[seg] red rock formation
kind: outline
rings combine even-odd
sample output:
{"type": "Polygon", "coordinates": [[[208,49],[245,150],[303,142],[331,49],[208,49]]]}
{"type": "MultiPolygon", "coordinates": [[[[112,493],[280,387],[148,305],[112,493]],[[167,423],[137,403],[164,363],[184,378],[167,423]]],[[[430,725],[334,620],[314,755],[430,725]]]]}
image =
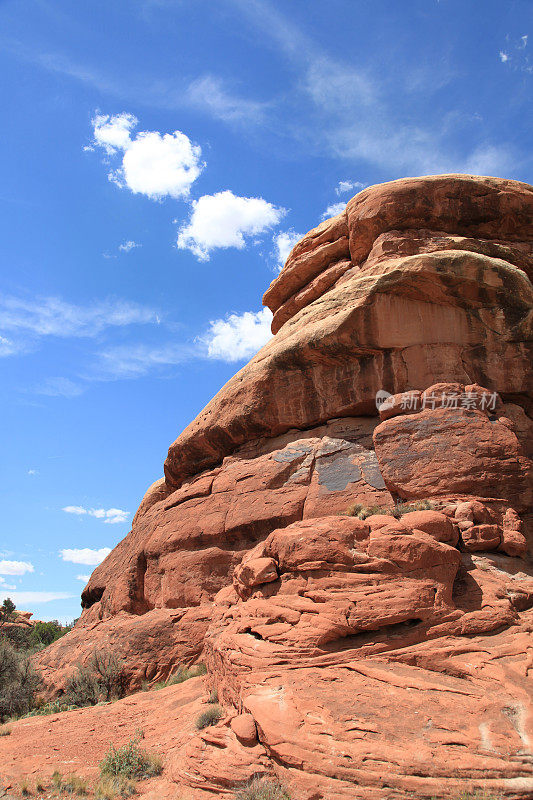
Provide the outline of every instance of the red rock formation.
{"type": "Polygon", "coordinates": [[[272,340],[225,386],[169,449],[164,478],[149,487],[130,532],[93,574],[83,593],[84,613],[73,631],[39,656],[49,684],[59,686],[75,660],[87,658],[95,646],[113,645],[126,658],[131,686],[168,675],[176,663],[206,658],[209,685],[216,688],[229,716],[216,727],[191,736],[171,757],[168,775],[194,798],[232,794],[228,763],[240,777],[275,770],[297,800],[329,800],[443,796],[479,788],[517,799],[533,794],[533,568],[533,378],[532,362],[533,188],[514,181],[454,175],[405,180],[366,189],[348,203],[346,211],[310,232],[296,246],[264,297],[274,314],[272,340]],[[394,506],[400,502],[425,501],[417,510],[394,506]],[[376,409],[376,393],[389,398],[376,409]]]}

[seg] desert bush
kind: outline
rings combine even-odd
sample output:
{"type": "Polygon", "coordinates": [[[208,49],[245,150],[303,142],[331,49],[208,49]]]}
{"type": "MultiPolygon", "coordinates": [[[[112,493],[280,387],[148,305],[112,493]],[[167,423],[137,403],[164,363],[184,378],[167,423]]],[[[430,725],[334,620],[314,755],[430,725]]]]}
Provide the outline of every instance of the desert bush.
{"type": "Polygon", "coordinates": [[[158,775],[162,772],[162,761],[158,756],[139,747],[139,742],[143,734],[136,734],[127,744],[120,747],[111,746],[100,765],[101,776],[122,776],[126,778],[140,779],[158,775]]]}
{"type": "Polygon", "coordinates": [[[125,681],[123,671],[123,662],[113,651],[105,650],[94,650],[86,666],[78,664],[75,671],[68,680],[62,700],[67,705],[78,707],[94,705],[102,700],[107,701],[125,696],[125,681]]]}
{"type": "Polygon", "coordinates": [[[12,732],[12,727],[6,724],[2,724],[4,725],[0,725],[0,737],[4,737],[10,735],[12,732]]]}
{"type": "Polygon", "coordinates": [[[223,709],[218,705],[214,704],[199,715],[196,721],[196,728],[200,730],[215,724],[221,719],[223,718],[224,714],[223,709]]]}
{"type": "Polygon", "coordinates": [[[254,778],[250,783],[235,793],[235,800],[290,800],[290,797],[286,790],[277,781],[267,778],[254,778]]]}
{"type": "Polygon", "coordinates": [[[96,705],[100,698],[100,688],[96,677],[89,668],[78,664],[74,672],[67,681],[63,698],[65,703],[70,706],[81,707],[96,705]]]}
{"type": "Polygon", "coordinates": [[[28,656],[18,652],[6,641],[0,641],[0,723],[7,718],[20,716],[28,711],[33,707],[40,684],[40,678],[32,665],[28,656]]]}
{"type": "Polygon", "coordinates": [[[217,689],[212,689],[209,695],[207,702],[210,704],[217,704],[219,700],[218,693],[217,689]]]}
{"type": "Polygon", "coordinates": [[[31,795],[31,791],[29,785],[28,779],[24,779],[20,782],[19,786],[19,790],[22,797],[27,797],[31,795]]]}

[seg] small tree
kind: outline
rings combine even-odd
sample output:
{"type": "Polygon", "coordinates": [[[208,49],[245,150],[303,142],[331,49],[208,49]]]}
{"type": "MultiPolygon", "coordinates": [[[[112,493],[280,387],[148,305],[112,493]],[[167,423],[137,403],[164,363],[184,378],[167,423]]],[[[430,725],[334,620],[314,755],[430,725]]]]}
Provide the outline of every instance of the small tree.
{"type": "Polygon", "coordinates": [[[16,651],[7,641],[3,640],[0,644],[0,721],[13,716],[18,716],[31,710],[35,701],[36,694],[40,686],[40,679],[33,667],[29,658],[25,655],[16,651]]]}
{"type": "Polygon", "coordinates": [[[10,622],[14,620],[16,607],[12,600],[9,598],[5,598],[0,608],[0,629],[4,626],[6,622],[10,622]]]}

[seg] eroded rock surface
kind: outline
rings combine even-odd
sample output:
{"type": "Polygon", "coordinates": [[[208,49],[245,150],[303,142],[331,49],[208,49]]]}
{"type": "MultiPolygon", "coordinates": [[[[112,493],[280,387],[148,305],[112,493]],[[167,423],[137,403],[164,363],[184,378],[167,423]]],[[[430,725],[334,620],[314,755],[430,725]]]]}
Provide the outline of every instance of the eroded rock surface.
{"type": "Polygon", "coordinates": [[[88,658],[94,647],[114,647],[125,659],[131,689],[167,676],[177,664],[203,658],[208,666],[207,687],[217,691],[227,717],[202,733],[191,730],[169,756],[165,778],[191,798],[231,796],[236,784],[256,775],[276,773],[297,800],[380,800],[450,796],[479,789],[522,800],[533,795],[533,367],[533,188],[525,184],[492,178],[452,175],[397,181],[364,190],[336,217],[321,224],[298,243],[264,297],[274,314],[272,339],[222,390],[170,447],[163,478],[148,489],[130,532],[93,574],[83,593],[84,612],[74,630],[38,657],[52,691],[59,692],[74,662],[88,658]],[[389,398],[377,411],[376,393],[389,398]]]}

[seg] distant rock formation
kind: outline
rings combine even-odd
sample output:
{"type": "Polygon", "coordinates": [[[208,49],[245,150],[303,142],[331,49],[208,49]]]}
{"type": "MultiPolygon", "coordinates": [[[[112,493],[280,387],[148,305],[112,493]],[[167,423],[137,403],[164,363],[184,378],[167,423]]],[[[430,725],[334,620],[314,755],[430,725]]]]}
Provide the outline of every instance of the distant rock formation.
{"type": "Polygon", "coordinates": [[[131,689],[168,675],[176,664],[205,658],[210,683],[237,721],[193,735],[171,763],[172,778],[194,798],[231,795],[228,762],[238,778],[273,768],[297,800],[340,800],[443,796],[479,788],[517,799],[533,794],[533,187],[514,181],[458,174],[400,180],[366,189],[351,199],[344,212],[313,229],[296,245],[263,300],[274,311],[272,340],[224,387],[170,447],[163,477],[147,491],[128,535],[95,570],[82,595],[84,612],[73,630],[39,655],[39,664],[53,691],[59,691],[74,662],[86,659],[95,647],[113,646],[126,660],[131,689]]]}

